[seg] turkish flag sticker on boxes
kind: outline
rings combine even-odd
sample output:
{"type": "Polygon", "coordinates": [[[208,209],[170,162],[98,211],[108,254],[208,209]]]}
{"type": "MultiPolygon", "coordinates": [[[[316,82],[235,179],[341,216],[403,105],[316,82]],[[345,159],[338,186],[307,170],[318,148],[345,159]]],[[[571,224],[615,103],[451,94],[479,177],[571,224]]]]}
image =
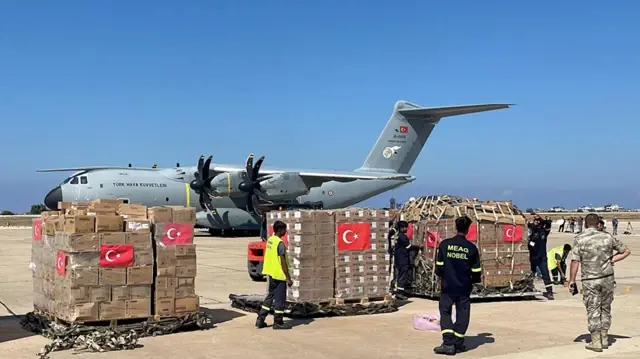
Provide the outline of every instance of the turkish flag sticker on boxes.
{"type": "Polygon", "coordinates": [[[505,242],[521,242],[523,238],[523,231],[522,227],[513,225],[503,225],[503,237],[505,242]]]}
{"type": "Polygon", "coordinates": [[[65,275],[66,273],[66,268],[67,256],[65,252],[60,251],[57,253],[56,264],[56,271],[61,275],[65,275]]]}
{"type": "Polygon", "coordinates": [[[470,241],[477,241],[477,224],[473,223],[470,227],[469,230],[468,235],[467,233],[466,239],[470,241]]]}
{"type": "Polygon", "coordinates": [[[100,267],[109,267],[113,268],[122,267],[129,267],[133,265],[134,257],[134,249],[133,244],[115,244],[111,245],[100,245],[100,259],[99,263],[100,267]]]}
{"type": "MultiPolygon", "coordinates": [[[[285,233],[285,234],[281,239],[285,244],[285,245],[288,249],[289,240],[288,233],[285,233]]],[[[269,226],[268,227],[268,237],[270,237],[274,235],[273,225],[269,226]]]]}
{"type": "Polygon", "coordinates": [[[410,241],[411,240],[413,239],[414,228],[414,225],[411,223],[409,223],[408,226],[407,232],[406,234],[410,241]]]}
{"type": "Polygon", "coordinates": [[[35,240],[41,240],[42,238],[42,219],[33,219],[32,230],[32,238],[35,240]]]}
{"type": "Polygon", "coordinates": [[[186,245],[193,244],[193,224],[189,223],[165,223],[161,243],[168,245],[186,245]]]}
{"type": "Polygon", "coordinates": [[[371,235],[370,224],[367,222],[360,222],[356,223],[337,223],[337,234],[336,243],[338,251],[352,251],[367,250],[371,248],[371,235]]]}
{"type": "Polygon", "coordinates": [[[430,248],[435,248],[439,245],[440,241],[440,237],[438,232],[426,231],[425,237],[426,246],[430,248]]]}

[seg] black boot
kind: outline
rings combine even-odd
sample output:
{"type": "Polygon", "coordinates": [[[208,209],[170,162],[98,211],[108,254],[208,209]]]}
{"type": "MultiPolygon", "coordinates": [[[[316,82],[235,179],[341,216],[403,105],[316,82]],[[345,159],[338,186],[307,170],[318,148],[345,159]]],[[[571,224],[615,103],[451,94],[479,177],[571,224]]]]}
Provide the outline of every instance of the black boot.
{"type": "Polygon", "coordinates": [[[464,345],[465,344],[455,345],[456,353],[463,353],[468,351],[468,348],[464,345]]]}
{"type": "Polygon", "coordinates": [[[256,321],[256,325],[255,323],[256,328],[261,329],[267,327],[265,320],[260,317],[259,316],[257,320],[256,321]]]}
{"type": "Polygon", "coordinates": [[[553,292],[547,292],[542,295],[548,300],[554,300],[554,296],[553,292]]]}
{"type": "Polygon", "coordinates": [[[255,324],[256,328],[260,329],[263,328],[267,327],[267,325],[265,321],[267,316],[269,312],[266,310],[262,308],[261,309],[259,313],[255,324]]]}
{"type": "Polygon", "coordinates": [[[276,317],[274,320],[274,324],[272,328],[275,330],[284,330],[291,329],[293,328],[289,325],[284,323],[284,321],[282,317],[276,317]]]}
{"type": "Polygon", "coordinates": [[[435,354],[446,355],[455,355],[456,353],[456,347],[452,345],[448,345],[442,344],[439,346],[434,348],[434,352],[435,354]]]}

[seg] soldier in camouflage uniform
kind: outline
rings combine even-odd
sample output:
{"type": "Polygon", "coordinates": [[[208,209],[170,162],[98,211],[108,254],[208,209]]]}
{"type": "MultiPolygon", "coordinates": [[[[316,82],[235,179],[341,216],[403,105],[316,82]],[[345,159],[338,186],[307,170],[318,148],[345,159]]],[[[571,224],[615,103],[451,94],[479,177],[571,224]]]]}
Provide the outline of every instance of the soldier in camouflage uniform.
{"type": "Polygon", "coordinates": [[[596,352],[600,352],[608,347],[608,333],[611,323],[611,306],[614,296],[614,273],[613,264],[627,257],[630,253],[626,245],[608,233],[598,230],[599,220],[597,214],[590,214],[585,217],[585,231],[575,237],[574,244],[570,256],[571,260],[570,279],[570,288],[575,288],[575,284],[578,267],[581,266],[581,275],[583,298],[587,313],[588,327],[591,337],[591,342],[585,348],[596,352]]]}

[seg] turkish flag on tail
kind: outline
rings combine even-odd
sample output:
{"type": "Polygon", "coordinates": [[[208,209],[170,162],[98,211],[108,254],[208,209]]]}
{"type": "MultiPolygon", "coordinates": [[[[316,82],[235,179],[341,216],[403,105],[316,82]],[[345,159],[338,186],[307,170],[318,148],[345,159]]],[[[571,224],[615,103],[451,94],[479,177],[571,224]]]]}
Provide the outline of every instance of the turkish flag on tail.
{"type": "Polygon", "coordinates": [[[161,243],[168,245],[185,245],[193,243],[193,225],[189,223],[165,223],[164,226],[164,230],[161,243]]]}
{"type": "Polygon", "coordinates": [[[41,240],[42,238],[42,219],[35,219],[33,220],[32,231],[32,238],[35,240],[41,240]]]}
{"type": "Polygon", "coordinates": [[[66,268],[67,256],[65,252],[60,251],[57,253],[56,264],[56,271],[61,275],[65,275],[66,273],[66,268]]]}
{"type": "Polygon", "coordinates": [[[436,232],[426,231],[425,237],[426,246],[431,248],[435,248],[439,245],[440,241],[440,237],[438,232],[436,232]]]}
{"type": "Polygon", "coordinates": [[[468,235],[467,233],[466,239],[470,241],[477,241],[477,224],[473,223],[470,227],[469,230],[468,235]]]}
{"type": "Polygon", "coordinates": [[[99,267],[109,267],[113,268],[122,267],[129,267],[133,265],[134,257],[134,251],[133,244],[117,244],[113,245],[100,245],[100,256],[99,267]]]}
{"type": "Polygon", "coordinates": [[[360,222],[356,223],[337,223],[337,237],[336,239],[337,251],[344,251],[367,250],[371,248],[371,232],[369,222],[360,222]]]}
{"type": "MultiPolygon", "coordinates": [[[[288,247],[289,241],[288,233],[285,233],[285,234],[281,239],[285,244],[286,247],[288,247]]],[[[270,237],[274,235],[274,232],[273,225],[269,226],[268,227],[268,237],[270,237]]]]}
{"type": "Polygon", "coordinates": [[[523,238],[523,230],[521,226],[511,225],[503,225],[503,238],[505,242],[521,242],[523,238]]]}

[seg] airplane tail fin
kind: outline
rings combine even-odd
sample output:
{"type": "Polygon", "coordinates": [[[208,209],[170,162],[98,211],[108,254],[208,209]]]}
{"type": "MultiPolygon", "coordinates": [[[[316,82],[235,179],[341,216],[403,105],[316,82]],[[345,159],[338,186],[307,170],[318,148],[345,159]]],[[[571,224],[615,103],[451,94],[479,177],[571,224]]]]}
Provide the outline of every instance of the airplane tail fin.
{"type": "Polygon", "coordinates": [[[394,172],[408,174],[428,139],[433,129],[437,125],[441,118],[446,117],[509,108],[510,104],[490,104],[427,108],[403,101],[398,101],[395,105],[391,116],[381,134],[359,171],[394,172]]]}

